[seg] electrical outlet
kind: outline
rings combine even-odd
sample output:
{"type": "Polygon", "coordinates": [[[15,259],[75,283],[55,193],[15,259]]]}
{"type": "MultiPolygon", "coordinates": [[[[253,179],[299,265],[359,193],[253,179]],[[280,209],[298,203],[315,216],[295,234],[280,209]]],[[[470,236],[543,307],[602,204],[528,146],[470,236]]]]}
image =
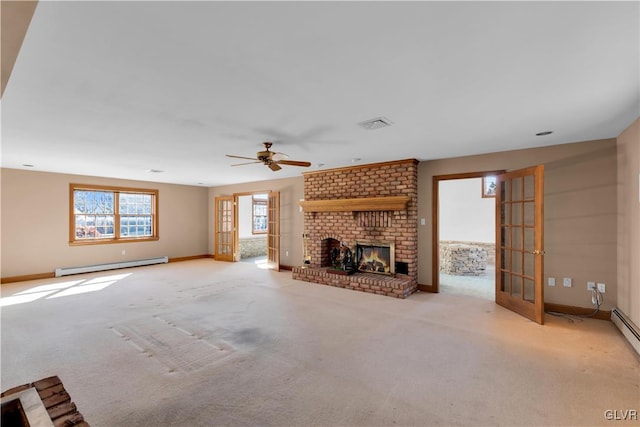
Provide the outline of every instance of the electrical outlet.
{"type": "Polygon", "coordinates": [[[595,286],[596,286],[595,282],[590,281],[588,282],[587,283],[587,289],[590,290],[594,290],[595,286]]]}
{"type": "Polygon", "coordinates": [[[289,255],[289,253],[287,249],[285,252],[285,256],[288,257],[289,255]]]}
{"type": "Polygon", "coordinates": [[[567,277],[563,278],[563,286],[566,287],[572,287],[572,279],[570,278],[565,278],[567,277]]]}
{"type": "Polygon", "coordinates": [[[124,249],[122,249],[121,254],[124,255],[126,254],[126,250],[124,249]]]}
{"type": "Polygon", "coordinates": [[[554,277],[548,277],[548,286],[553,287],[556,285],[556,282],[554,277]]]}
{"type": "Polygon", "coordinates": [[[597,288],[600,293],[605,293],[606,286],[605,283],[597,283],[597,288]]]}

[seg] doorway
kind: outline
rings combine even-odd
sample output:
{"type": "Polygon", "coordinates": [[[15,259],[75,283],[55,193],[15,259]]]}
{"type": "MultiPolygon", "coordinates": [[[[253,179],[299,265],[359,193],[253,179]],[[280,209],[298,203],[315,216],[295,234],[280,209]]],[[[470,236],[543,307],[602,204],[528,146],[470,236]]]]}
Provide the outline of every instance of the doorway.
{"type": "Polygon", "coordinates": [[[245,194],[238,196],[238,239],[239,261],[249,263],[263,269],[267,269],[267,243],[268,221],[268,193],[256,193],[254,194],[245,194]]]}
{"type": "MultiPolygon", "coordinates": [[[[462,180],[479,180],[482,184],[484,178],[497,176],[504,172],[503,170],[496,170],[494,171],[474,172],[435,176],[433,177],[432,198],[433,209],[432,228],[433,237],[432,244],[432,285],[429,290],[433,292],[437,293],[442,291],[440,282],[441,274],[441,258],[440,254],[441,250],[441,240],[447,242],[447,235],[440,237],[441,231],[440,223],[444,220],[446,225],[448,219],[443,218],[440,205],[441,201],[441,183],[443,191],[459,189],[455,182],[462,180]]],[[[471,290],[473,285],[461,283],[464,279],[457,278],[456,282],[460,283],[457,288],[449,287],[450,292],[456,290],[467,288],[471,290]]],[[[458,197],[454,194],[450,192],[445,195],[444,203],[455,204],[458,197]],[[451,202],[447,202],[450,198],[451,202]]],[[[473,199],[483,198],[484,190],[481,183],[477,185],[473,199]]],[[[457,217],[462,219],[453,219],[454,226],[465,220],[464,213],[458,209],[457,217]]],[[[494,214],[493,219],[495,222],[495,199],[486,197],[493,204],[494,214]]],[[[471,181],[463,182],[463,187],[469,187],[471,181]]],[[[493,294],[495,298],[495,269],[493,279],[494,289],[493,294]]],[[[443,268],[446,274],[449,274],[450,270],[443,268]]],[[[485,270],[485,278],[490,273],[485,270]]],[[[465,213],[469,215],[473,213],[468,211],[465,213]]],[[[448,236],[458,236],[455,233],[448,236]]],[[[468,235],[468,232],[461,235],[468,235]]],[[[462,241],[469,243],[469,240],[462,241]]],[[[493,240],[495,246],[495,236],[493,240]]],[[[467,279],[468,282],[473,279],[467,279]]],[[[445,227],[453,227],[451,225],[445,227]]]]}
{"type": "Polygon", "coordinates": [[[255,257],[254,262],[262,268],[279,271],[280,265],[280,205],[279,192],[269,191],[261,191],[259,192],[237,193],[231,196],[215,196],[215,205],[214,243],[215,247],[214,259],[224,261],[234,262],[249,258],[255,257]],[[243,258],[241,254],[240,233],[241,226],[243,230],[243,236],[250,236],[256,240],[256,246],[261,247],[263,240],[266,254],[264,259],[256,259],[263,255],[261,249],[254,253],[246,253],[243,258]],[[243,209],[239,206],[243,202],[243,209]],[[243,225],[239,224],[242,218],[243,225]]]}
{"type": "Polygon", "coordinates": [[[494,182],[492,177],[477,177],[443,180],[439,181],[439,264],[439,278],[440,292],[451,294],[465,295],[493,301],[495,297],[495,193],[485,191],[485,182],[494,182]]]}
{"type": "Polygon", "coordinates": [[[544,165],[538,165],[508,172],[498,171],[433,176],[432,199],[433,216],[432,241],[432,286],[423,288],[428,291],[438,293],[440,288],[439,225],[440,221],[439,204],[440,181],[483,177],[482,195],[495,195],[495,243],[496,247],[495,302],[504,307],[540,324],[544,324],[544,289],[542,283],[544,260],[544,165]]]}

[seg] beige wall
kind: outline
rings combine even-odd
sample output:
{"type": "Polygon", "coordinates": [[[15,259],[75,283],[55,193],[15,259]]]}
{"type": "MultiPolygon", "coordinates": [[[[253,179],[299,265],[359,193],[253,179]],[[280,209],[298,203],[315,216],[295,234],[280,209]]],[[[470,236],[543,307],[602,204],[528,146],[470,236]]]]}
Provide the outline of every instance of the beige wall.
{"type": "Polygon", "coordinates": [[[53,272],[56,268],[79,266],[164,256],[172,258],[207,254],[207,188],[83,176],[8,169],[1,169],[2,230],[1,241],[2,248],[0,269],[2,278],[53,272]],[[69,186],[70,182],[77,183],[159,189],[159,241],[141,242],[95,245],[69,246],[69,186]]]}
{"type": "Polygon", "coordinates": [[[618,174],[618,273],[617,305],[636,325],[640,325],[640,169],[640,120],[639,118],[617,138],[618,156],[617,168],[618,174]]]}
{"type": "Polygon", "coordinates": [[[209,239],[208,246],[210,254],[214,254],[214,223],[215,207],[214,202],[216,196],[231,195],[235,193],[280,191],[281,230],[280,243],[280,264],[290,266],[297,266],[302,264],[303,256],[302,240],[303,226],[303,215],[300,211],[298,201],[304,198],[304,182],[301,174],[301,177],[279,179],[209,188],[209,239]]]}
{"type": "Polygon", "coordinates": [[[423,162],[419,166],[419,218],[426,218],[426,225],[419,225],[419,283],[431,285],[432,251],[431,243],[432,177],[438,175],[505,169],[512,170],[539,164],[545,165],[544,215],[545,241],[545,302],[584,307],[593,307],[586,283],[590,281],[604,282],[607,286],[602,309],[610,309],[615,305],[617,293],[616,238],[616,140],[608,139],[538,148],[423,162]],[[550,276],[560,279],[555,287],[546,287],[546,279],[550,276]],[[562,277],[573,278],[573,288],[562,287],[562,277]]]}

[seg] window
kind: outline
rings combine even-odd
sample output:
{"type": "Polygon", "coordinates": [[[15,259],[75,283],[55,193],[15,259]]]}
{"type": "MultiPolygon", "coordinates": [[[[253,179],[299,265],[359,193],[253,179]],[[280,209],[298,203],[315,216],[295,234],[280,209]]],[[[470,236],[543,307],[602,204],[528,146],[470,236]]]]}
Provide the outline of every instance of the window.
{"type": "Polygon", "coordinates": [[[267,203],[266,195],[254,195],[252,199],[253,209],[253,221],[252,234],[262,234],[267,233],[268,228],[267,223],[267,203]]]}
{"type": "Polygon", "coordinates": [[[158,190],[153,190],[70,184],[70,244],[86,244],[122,242],[158,239],[157,209],[158,197],[158,190]]]}
{"type": "Polygon", "coordinates": [[[497,181],[497,176],[483,176],[482,179],[482,197],[485,198],[496,197],[497,181]]]}

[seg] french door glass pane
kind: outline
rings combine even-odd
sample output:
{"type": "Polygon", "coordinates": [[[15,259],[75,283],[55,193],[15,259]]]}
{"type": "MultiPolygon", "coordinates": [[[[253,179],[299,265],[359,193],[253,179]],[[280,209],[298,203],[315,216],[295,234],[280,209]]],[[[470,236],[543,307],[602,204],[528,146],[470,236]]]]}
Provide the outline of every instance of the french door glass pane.
{"type": "Polygon", "coordinates": [[[514,201],[521,201],[522,199],[522,191],[523,181],[521,177],[517,177],[512,180],[512,187],[511,200],[514,201]]]}
{"type": "Polygon", "coordinates": [[[503,181],[501,182],[500,183],[500,187],[501,197],[502,201],[510,201],[511,199],[510,194],[510,190],[511,186],[509,181],[503,181]]]}
{"type": "Polygon", "coordinates": [[[506,227],[501,227],[502,232],[501,235],[501,246],[504,247],[510,247],[511,245],[511,240],[510,236],[511,232],[510,228],[506,227]]]}
{"type": "Polygon", "coordinates": [[[511,206],[512,213],[511,216],[511,223],[515,225],[522,225],[522,204],[520,203],[512,203],[511,206]]]}
{"type": "Polygon", "coordinates": [[[502,271],[501,274],[501,291],[504,292],[509,293],[510,291],[510,275],[508,272],[502,271]]]}
{"type": "Polygon", "coordinates": [[[524,216],[524,224],[527,225],[531,226],[535,225],[535,210],[534,203],[532,202],[525,202],[524,204],[523,202],[524,216]]]}
{"type": "Polygon", "coordinates": [[[521,272],[523,267],[522,254],[522,252],[518,251],[511,251],[511,269],[509,269],[513,272],[521,272]]]}
{"type": "Polygon", "coordinates": [[[534,277],[535,269],[535,255],[531,253],[525,253],[524,256],[525,263],[524,264],[524,274],[525,276],[534,277]]]}
{"type": "Polygon", "coordinates": [[[524,231],[524,250],[531,251],[535,249],[534,231],[536,231],[532,228],[525,228],[524,231]]]}
{"type": "Polygon", "coordinates": [[[522,289],[522,278],[519,276],[515,275],[511,275],[512,277],[512,290],[511,295],[515,297],[521,297],[522,292],[521,287],[522,289]]]}
{"type": "Polygon", "coordinates": [[[525,200],[533,200],[535,192],[535,186],[534,179],[533,175],[528,175],[524,177],[524,196],[525,200]]]}
{"type": "Polygon", "coordinates": [[[511,268],[510,255],[511,252],[509,250],[501,249],[501,269],[508,270],[512,269],[511,268]]]}
{"type": "Polygon", "coordinates": [[[511,224],[510,217],[511,213],[510,204],[506,203],[502,203],[501,206],[501,223],[507,225],[511,224]]]}
{"type": "Polygon", "coordinates": [[[516,249],[522,249],[523,247],[523,238],[522,234],[523,230],[521,227],[513,227],[511,230],[512,239],[511,240],[511,248],[516,249]]]}
{"type": "Polygon", "coordinates": [[[528,301],[533,302],[535,301],[535,290],[534,281],[530,279],[524,279],[524,299],[528,301]]]}

